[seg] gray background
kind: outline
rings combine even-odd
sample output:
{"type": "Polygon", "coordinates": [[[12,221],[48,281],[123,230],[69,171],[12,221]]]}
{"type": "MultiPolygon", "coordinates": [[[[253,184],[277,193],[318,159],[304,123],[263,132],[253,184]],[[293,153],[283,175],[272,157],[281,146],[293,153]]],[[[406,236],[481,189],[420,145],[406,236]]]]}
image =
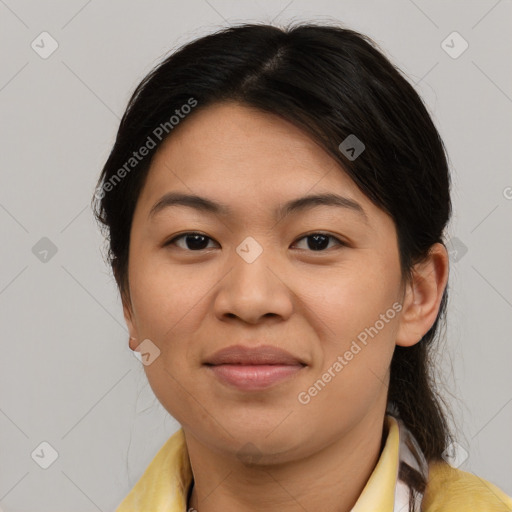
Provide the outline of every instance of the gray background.
{"type": "MultiPolygon", "coordinates": [[[[276,0],[270,1],[192,0],[188,2],[84,1],[51,2],[0,0],[0,141],[0,224],[1,228],[0,303],[1,340],[0,381],[0,507],[5,511],[111,511],[123,499],[163,443],[179,426],[158,403],[146,381],[142,365],[128,347],[128,334],[114,281],[102,257],[103,241],[88,206],[97,178],[112,146],[120,117],[135,86],[166,53],[188,41],[229,24],[252,21],[281,23],[304,20],[340,22],[375,39],[391,59],[408,74],[427,104],[448,149],[453,176],[455,213],[450,227],[452,258],[448,337],[438,361],[460,431],[458,454],[470,454],[459,467],[490,480],[512,496],[512,379],[511,375],[512,285],[512,185],[510,144],[512,132],[511,1],[404,1],[276,0]],[[457,59],[447,53],[441,43],[456,30],[470,45],[457,59]],[[45,60],[31,48],[32,42],[51,47],[38,36],[45,30],[59,43],[56,51],[45,60]],[[59,456],[46,470],[39,466],[52,461],[48,442],[59,456]]],[[[463,41],[452,38],[445,42],[457,53],[463,41]]]]}

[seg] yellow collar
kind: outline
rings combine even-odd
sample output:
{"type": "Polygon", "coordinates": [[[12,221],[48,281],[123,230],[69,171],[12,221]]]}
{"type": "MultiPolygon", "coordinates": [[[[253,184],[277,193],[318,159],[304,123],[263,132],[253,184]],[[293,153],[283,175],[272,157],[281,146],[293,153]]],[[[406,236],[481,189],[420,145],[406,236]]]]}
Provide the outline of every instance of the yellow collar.
{"type": "MultiPolygon", "coordinates": [[[[187,451],[183,429],[180,429],[172,435],[160,449],[141,477],[116,510],[116,512],[132,512],[140,510],[157,510],[161,512],[186,512],[188,490],[192,482],[193,476],[187,451]]],[[[356,504],[351,512],[365,512],[371,510],[379,510],[379,512],[393,512],[394,496],[395,485],[398,471],[399,431],[397,422],[392,416],[386,415],[388,433],[384,447],[378,462],[356,504]]]]}

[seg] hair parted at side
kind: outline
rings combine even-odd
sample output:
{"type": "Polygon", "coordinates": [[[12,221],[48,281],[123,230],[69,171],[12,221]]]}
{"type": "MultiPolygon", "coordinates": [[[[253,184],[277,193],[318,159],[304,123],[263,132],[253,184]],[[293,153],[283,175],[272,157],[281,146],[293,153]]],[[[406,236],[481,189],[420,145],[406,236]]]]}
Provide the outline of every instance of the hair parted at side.
{"type": "MultiPolygon", "coordinates": [[[[102,190],[93,197],[92,206],[97,220],[108,232],[109,260],[123,301],[129,301],[128,258],[131,224],[136,203],[148,173],[152,157],[166,137],[172,137],[172,115],[182,124],[196,112],[217,102],[234,101],[277,115],[303,129],[342,165],[348,175],[368,198],[392,217],[397,230],[403,279],[409,279],[413,265],[427,256],[432,245],[443,242],[443,234],[451,213],[449,169],[444,145],[421,98],[399,69],[389,61],[368,36],[339,26],[300,23],[283,28],[255,23],[232,26],[192,41],[168,56],[145,77],[133,92],[121,121],[113,148],[103,168],[98,185],[102,190]],[[349,160],[338,146],[351,133],[363,142],[366,148],[355,160],[349,160]],[[127,170],[126,164],[141,146],[149,147],[148,140],[153,142],[148,155],[127,170]],[[112,180],[123,169],[122,179],[112,180]]],[[[436,391],[431,354],[446,309],[447,293],[445,289],[437,320],[420,342],[410,347],[396,347],[392,360],[388,401],[394,403],[400,417],[415,437],[427,460],[441,459],[450,439],[444,400],[436,391]]],[[[413,488],[422,489],[426,483],[414,477],[408,479],[413,488]]]]}

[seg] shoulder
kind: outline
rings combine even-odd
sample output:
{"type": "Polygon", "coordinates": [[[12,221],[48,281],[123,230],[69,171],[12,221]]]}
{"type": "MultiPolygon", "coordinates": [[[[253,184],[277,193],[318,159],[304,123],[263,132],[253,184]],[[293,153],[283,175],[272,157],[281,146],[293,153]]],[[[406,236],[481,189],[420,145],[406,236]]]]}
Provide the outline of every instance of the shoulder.
{"type": "Polygon", "coordinates": [[[512,498],[492,483],[471,473],[453,467],[444,461],[432,461],[429,465],[429,475],[422,506],[423,512],[456,512],[460,511],[497,512],[512,512],[512,498]]]}
{"type": "Polygon", "coordinates": [[[153,511],[166,512],[186,510],[186,491],[189,487],[193,477],[188,455],[183,429],[181,428],[171,436],[158,451],[139,479],[124,499],[115,510],[115,512],[153,511]]]}

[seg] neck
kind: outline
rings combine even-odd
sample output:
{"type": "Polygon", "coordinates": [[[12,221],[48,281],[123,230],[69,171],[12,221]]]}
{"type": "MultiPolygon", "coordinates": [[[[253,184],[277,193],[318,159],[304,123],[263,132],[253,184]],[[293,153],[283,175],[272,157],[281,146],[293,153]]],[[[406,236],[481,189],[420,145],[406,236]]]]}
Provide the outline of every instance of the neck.
{"type": "Polygon", "coordinates": [[[326,512],[349,512],[355,504],[378,461],[388,432],[384,428],[384,413],[377,416],[368,416],[343,436],[337,438],[309,456],[284,463],[246,466],[234,456],[225,456],[203,444],[190,433],[184,430],[194,479],[187,510],[202,512],[216,512],[230,510],[241,512],[251,512],[264,509],[269,512],[295,512],[299,510],[322,510],[326,512]]]}

